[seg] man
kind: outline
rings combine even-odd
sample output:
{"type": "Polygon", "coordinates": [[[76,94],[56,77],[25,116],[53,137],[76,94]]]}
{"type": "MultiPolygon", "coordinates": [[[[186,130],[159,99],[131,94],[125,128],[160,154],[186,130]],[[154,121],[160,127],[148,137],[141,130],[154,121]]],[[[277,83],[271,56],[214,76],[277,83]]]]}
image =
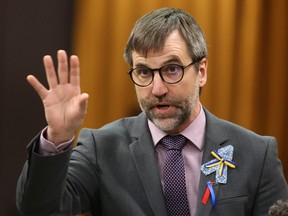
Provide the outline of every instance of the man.
{"type": "Polygon", "coordinates": [[[288,198],[287,185],[283,175],[281,163],[278,158],[277,147],[275,138],[261,136],[228,122],[218,119],[202,106],[199,100],[200,90],[206,83],[208,66],[206,42],[202,31],[192,16],[178,9],[164,8],[152,12],[142,17],[136,24],[128,40],[125,52],[125,59],[131,67],[129,74],[134,83],[137,96],[142,112],[139,116],[121,119],[97,129],[82,129],[76,147],[71,151],[71,143],[86,114],[88,95],[80,92],[79,77],[79,59],[75,56],[70,57],[70,72],[65,51],[58,51],[58,77],[54,69],[51,56],[44,56],[44,63],[50,90],[46,89],[33,75],[26,77],[42,99],[48,126],[32,140],[28,147],[28,159],[24,167],[17,186],[17,206],[24,215],[72,215],[87,211],[94,215],[118,215],[129,216],[154,215],[158,216],[173,215],[223,216],[227,215],[267,215],[269,207],[278,200],[288,198]]]}

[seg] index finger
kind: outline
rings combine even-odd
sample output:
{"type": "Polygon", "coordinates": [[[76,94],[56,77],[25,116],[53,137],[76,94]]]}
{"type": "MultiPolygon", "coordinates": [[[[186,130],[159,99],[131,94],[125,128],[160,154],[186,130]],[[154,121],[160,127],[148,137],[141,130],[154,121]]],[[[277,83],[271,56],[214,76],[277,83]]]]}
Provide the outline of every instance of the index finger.
{"type": "Polygon", "coordinates": [[[47,93],[48,90],[40,83],[36,77],[32,75],[28,75],[26,78],[29,83],[34,89],[38,94],[43,101],[45,97],[46,97],[47,93]]]}

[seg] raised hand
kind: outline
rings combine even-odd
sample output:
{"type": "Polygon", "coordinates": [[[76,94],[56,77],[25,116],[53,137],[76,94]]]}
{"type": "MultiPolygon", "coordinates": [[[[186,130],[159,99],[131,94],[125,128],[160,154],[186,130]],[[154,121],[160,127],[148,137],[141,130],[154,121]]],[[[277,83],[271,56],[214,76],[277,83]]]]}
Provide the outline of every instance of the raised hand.
{"type": "Polygon", "coordinates": [[[69,68],[67,55],[65,51],[59,50],[57,54],[58,62],[58,73],[56,73],[51,56],[48,55],[43,58],[49,89],[47,89],[32,75],[27,76],[28,81],[38,94],[42,100],[45,111],[45,116],[48,124],[47,133],[47,139],[57,145],[65,141],[71,140],[84,120],[87,110],[88,98],[88,94],[84,93],[81,94],[80,83],[80,78],[79,59],[75,55],[70,57],[70,68],[69,68]]]}

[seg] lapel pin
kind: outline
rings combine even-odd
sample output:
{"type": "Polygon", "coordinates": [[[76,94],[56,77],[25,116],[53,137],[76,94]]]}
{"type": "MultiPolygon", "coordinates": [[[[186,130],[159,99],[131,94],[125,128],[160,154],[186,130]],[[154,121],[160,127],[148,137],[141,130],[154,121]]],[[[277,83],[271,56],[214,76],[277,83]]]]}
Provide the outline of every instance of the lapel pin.
{"type": "Polygon", "coordinates": [[[218,151],[213,150],[211,153],[215,158],[201,166],[201,171],[206,175],[216,172],[216,177],[215,182],[225,184],[227,183],[227,173],[228,167],[233,169],[236,168],[236,162],[235,164],[232,160],[233,156],[233,151],[234,149],[232,145],[229,145],[222,148],[218,149],[218,151]]]}
{"type": "Polygon", "coordinates": [[[213,207],[217,206],[216,205],[216,195],[214,191],[213,186],[220,184],[218,183],[225,184],[227,183],[227,177],[228,167],[233,169],[236,168],[236,163],[232,162],[233,156],[233,151],[234,149],[232,145],[228,145],[228,146],[221,148],[217,150],[218,151],[214,150],[210,153],[215,157],[210,161],[202,165],[201,166],[201,170],[206,176],[215,172],[216,173],[215,182],[208,181],[207,183],[207,187],[203,197],[202,202],[205,206],[206,205],[210,196],[211,196],[212,206],[213,207]]]}
{"type": "Polygon", "coordinates": [[[202,203],[205,205],[206,205],[211,194],[212,206],[213,207],[217,206],[216,205],[216,197],[213,187],[214,186],[219,184],[215,182],[208,181],[207,183],[207,187],[203,197],[202,199],[202,203]]]}

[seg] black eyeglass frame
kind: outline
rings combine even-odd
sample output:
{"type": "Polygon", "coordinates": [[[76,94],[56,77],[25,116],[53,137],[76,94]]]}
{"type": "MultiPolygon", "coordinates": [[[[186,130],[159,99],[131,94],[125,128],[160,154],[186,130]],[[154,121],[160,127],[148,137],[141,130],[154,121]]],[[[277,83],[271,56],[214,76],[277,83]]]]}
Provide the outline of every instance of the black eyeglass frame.
{"type": "Polygon", "coordinates": [[[159,68],[152,69],[147,67],[139,67],[131,68],[128,72],[129,75],[133,83],[140,87],[146,87],[150,85],[153,82],[155,73],[153,72],[158,71],[159,71],[159,74],[162,81],[168,84],[176,84],[180,82],[183,78],[184,77],[184,73],[185,69],[195,64],[196,63],[200,62],[204,57],[198,57],[200,58],[195,58],[191,63],[185,66],[180,65],[176,64],[168,64],[163,66],[159,68]],[[174,65],[180,67],[182,70],[182,75],[180,79],[178,81],[174,82],[169,82],[165,81],[163,77],[161,71],[163,70],[161,69],[170,65],[174,65]],[[152,72],[152,77],[151,81],[147,84],[143,85],[139,84],[134,81],[133,76],[132,74],[135,69],[139,69],[137,68],[145,68],[152,72]]]}

